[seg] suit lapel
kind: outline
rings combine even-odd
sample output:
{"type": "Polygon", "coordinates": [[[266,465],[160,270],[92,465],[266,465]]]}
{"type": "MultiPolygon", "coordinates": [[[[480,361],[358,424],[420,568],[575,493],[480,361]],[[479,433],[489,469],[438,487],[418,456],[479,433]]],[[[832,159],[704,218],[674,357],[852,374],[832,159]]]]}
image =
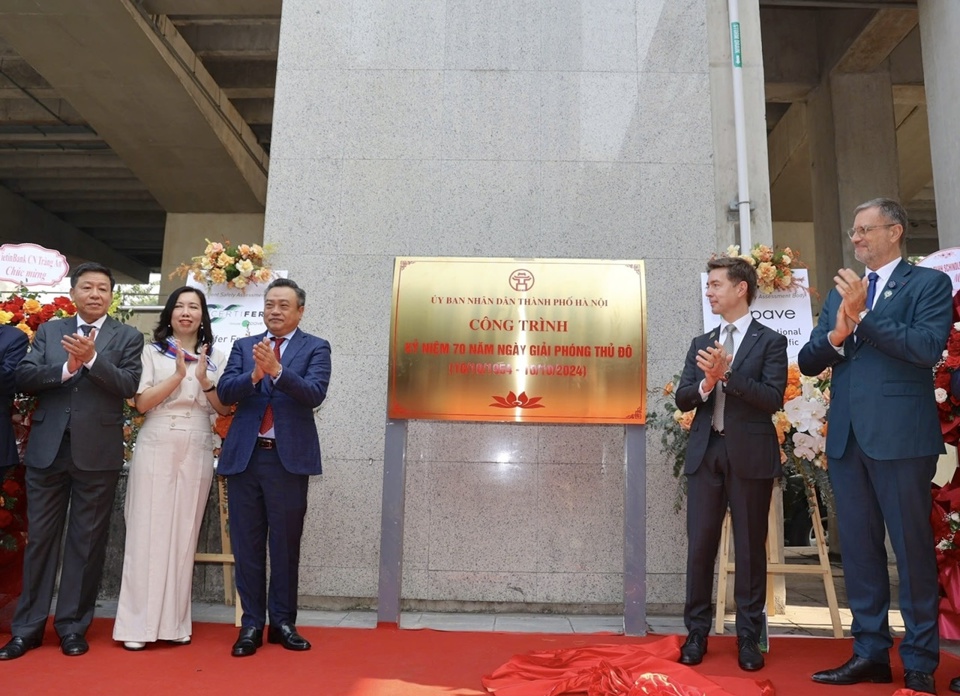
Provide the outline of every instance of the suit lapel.
{"type": "Polygon", "coordinates": [[[98,352],[104,350],[111,342],[119,330],[119,322],[108,316],[105,320],[101,328],[97,333],[95,340],[95,345],[98,352]]]}
{"type": "Polygon", "coordinates": [[[293,337],[289,340],[286,348],[283,352],[281,360],[281,364],[285,367],[289,366],[295,356],[303,346],[305,339],[304,332],[298,329],[295,333],[293,337]]]}
{"type": "Polygon", "coordinates": [[[740,366],[746,356],[758,341],[763,327],[753,319],[748,327],[747,331],[736,351],[735,357],[731,367],[736,368],[740,366]]]}
{"type": "Polygon", "coordinates": [[[909,281],[913,269],[912,265],[902,260],[894,269],[887,283],[883,287],[879,287],[875,290],[877,295],[872,311],[883,313],[887,307],[897,296],[903,289],[909,281]]]}

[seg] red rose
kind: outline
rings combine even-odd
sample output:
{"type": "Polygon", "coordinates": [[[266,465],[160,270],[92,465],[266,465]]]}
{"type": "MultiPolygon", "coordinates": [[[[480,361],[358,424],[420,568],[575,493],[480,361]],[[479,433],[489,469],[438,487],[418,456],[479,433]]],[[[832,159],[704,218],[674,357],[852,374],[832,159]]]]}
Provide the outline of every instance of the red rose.
{"type": "Polygon", "coordinates": [[[6,510],[0,509],[0,528],[7,528],[14,520],[13,514],[6,510]]]}
{"type": "Polygon", "coordinates": [[[16,496],[21,492],[21,488],[19,484],[14,479],[8,479],[3,482],[2,487],[3,492],[11,496],[16,496]]]}

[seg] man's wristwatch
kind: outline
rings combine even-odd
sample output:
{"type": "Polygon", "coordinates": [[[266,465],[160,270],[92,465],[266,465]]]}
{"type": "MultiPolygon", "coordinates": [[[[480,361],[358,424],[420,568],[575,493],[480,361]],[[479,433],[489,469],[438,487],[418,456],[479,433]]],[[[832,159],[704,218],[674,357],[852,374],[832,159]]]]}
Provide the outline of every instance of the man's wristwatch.
{"type": "Polygon", "coordinates": [[[282,364],[275,375],[272,375],[272,379],[275,381],[279,379],[282,374],[282,364]]]}
{"type": "Polygon", "coordinates": [[[871,310],[867,309],[865,309],[858,313],[858,323],[861,322],[868,313],[871,310]]]}
{"type": "Polygon", "coordinates": [[[726,383],[730,377],[732,373],[732,368],[728,367],[721,378],[722,382],[726,383]]]}

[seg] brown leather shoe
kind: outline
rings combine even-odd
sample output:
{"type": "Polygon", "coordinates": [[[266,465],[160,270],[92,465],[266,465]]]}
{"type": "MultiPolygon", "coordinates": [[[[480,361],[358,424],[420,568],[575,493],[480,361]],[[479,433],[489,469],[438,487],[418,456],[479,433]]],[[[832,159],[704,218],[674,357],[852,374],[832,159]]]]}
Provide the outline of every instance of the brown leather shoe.
{"type": "Polygon", "coordinates": [[[892,675],[889,663],[876,662],[855,655],[839,668],[818,672],[812,675],[812,680],[819,683],[838,685],[849,685],[863,682],[878,683],[892,683],[892,675]]]}

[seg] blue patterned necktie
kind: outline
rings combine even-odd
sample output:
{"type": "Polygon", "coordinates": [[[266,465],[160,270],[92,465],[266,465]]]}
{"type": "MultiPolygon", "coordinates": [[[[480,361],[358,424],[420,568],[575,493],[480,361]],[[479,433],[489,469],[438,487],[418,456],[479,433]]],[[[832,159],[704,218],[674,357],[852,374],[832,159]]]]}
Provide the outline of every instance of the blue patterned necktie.
{"type": "Polygon", "coordinates": [[[91,331],[96,327],[86,324],[81,324],[78,328],[84,336],[90,336],[91,331]]]}
{"type": "Polygon", "coordinates": [[[867,291],[866,308],[871,311],[873,308],[875,298],[877,281],[879,277],[876,272],[870,272],[867,277],[868,279],[868,287],[867,291]]]}

